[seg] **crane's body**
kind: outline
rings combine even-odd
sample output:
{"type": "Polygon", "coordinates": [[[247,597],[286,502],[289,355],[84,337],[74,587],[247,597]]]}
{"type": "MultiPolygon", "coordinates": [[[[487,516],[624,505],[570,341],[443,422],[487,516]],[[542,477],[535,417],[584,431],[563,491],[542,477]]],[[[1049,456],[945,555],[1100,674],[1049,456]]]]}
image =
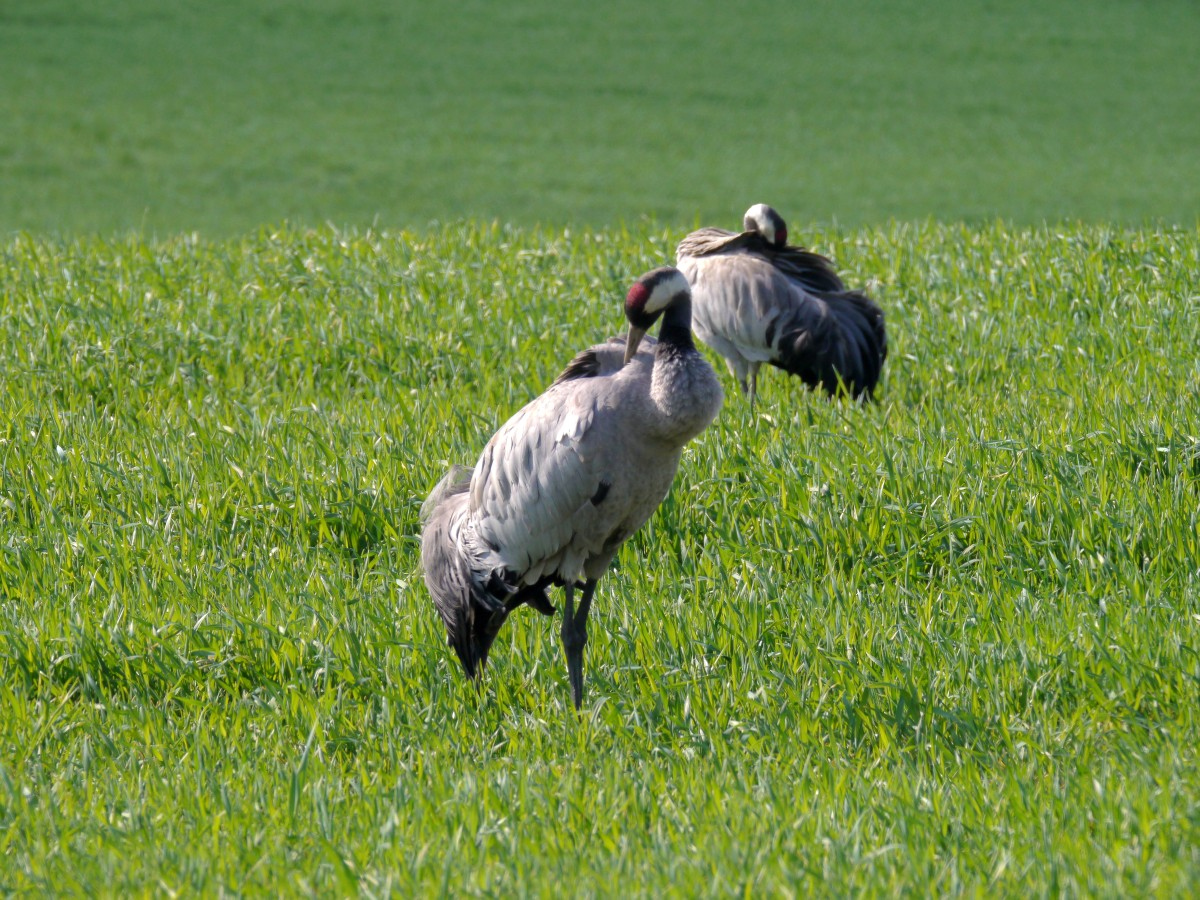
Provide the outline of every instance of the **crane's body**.
{"type": "Polygon", "coordinates": [[[714,372],[691,343],[689,294],[683,277],[672,268],[673,276],[659,276],[658,289],[670,294],[656,311],[645,298],[630,317],[631,331],[640,331],[665,311],[659,342],[615,339],[580,352],[548,390],[521,409],[493,435],[472,471],[452,470],[426,501],[422,553],[427,583],[448,630],[449,638],[469,676],[477,675],[500,626],[511,611],[526,602],[545,613],[553,613],[545,592],[553,584],[565,588],[564,637],[576,706],[582,699],[581,656],[593,588],[622,544],[645,523],[669,491],[685,444],[713,421],[723,396],[714,372]],[[577,616],[573,608],[573,591],[582,582],[584,593],[577,616]]]}
{"type": "Polygon", "coordinates": [[[677,264],[692,285],[693,319],[697,336],[724,357],[731,371],[753,402],[759,368],[766,362],[798,376],[810,387],[820,387],[832,395],[844,391],[853,396],[870,396],[878,380],[887,349],[883,312],[864,292],[848,290],[826,257],[786,243],[786,225],[774,210],[760,203],[746,212],[744,232],[736,233],[717,228],[703,228],[686,236],[677,248],[677,264]]]}

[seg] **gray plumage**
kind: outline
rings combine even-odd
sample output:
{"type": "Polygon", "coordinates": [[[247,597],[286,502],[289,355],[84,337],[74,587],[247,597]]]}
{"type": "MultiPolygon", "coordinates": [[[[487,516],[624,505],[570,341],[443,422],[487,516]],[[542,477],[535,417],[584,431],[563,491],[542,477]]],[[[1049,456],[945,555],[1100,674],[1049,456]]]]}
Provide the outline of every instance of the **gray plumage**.
{"type": "Polygon", "coordinates": [[[766,362],[800,377],[810,388],[820,387],[832,395],[844,390],[854,397],[871,397],[888,351],[883,312],[863,291],[848,290],[826,257],[788,244],[786,224],[775,210],[762,203],[748,209],[741,234],[707,226],[686,236],[677,247],[677,265],[692,284],[695,334],[725,358],[730,369],[753,404],[759,367],[766,362]]]}
{"type": "Polygon", "coordinates": [[[664,266],[645,275],[631,287],[625,306],[631,334],[580,352],[548,389],[509,419],[489,441],[473,470],[453,469],[433,491],[423,507],[422,561],[429,590],[447,628],[449,640],[469,677],[478,676],[501,624],[513,610],[526,602],[547,615],[554,612],[545,592],[553,584],[565,588],[563,637],[575,706],[582,703],[582,651],[586,638],[586,623],[594,587],[623,542],[641,527],[668,493],[684,446],[715,418],[723,398],[718,378],[691,341],[691,301],[687,282],[677,270],[664,266]],[[645,330],[662,316],[659,341],[642,340],[645,330]],[[577,585],[584,589],[578,610],[574,610],[573,595],[577,585]]]}

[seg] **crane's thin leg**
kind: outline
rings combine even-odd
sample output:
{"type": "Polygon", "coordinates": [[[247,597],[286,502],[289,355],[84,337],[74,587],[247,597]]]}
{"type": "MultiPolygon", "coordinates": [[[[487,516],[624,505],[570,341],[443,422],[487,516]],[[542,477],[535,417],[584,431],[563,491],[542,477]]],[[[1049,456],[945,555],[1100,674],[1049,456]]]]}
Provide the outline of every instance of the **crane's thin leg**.
{"type": "Polygon", "coordinates": [[[726,360],[730,373],[734,376],[738,383],[743,395],[748,395],[750,391],[747,379],[748,368],[744,359],[738,357],[736,361],[729,359],[726,360]]]}
{"type": "Polygon", "coordinates": [[[581,709],[583,697],[583,650],[587,640],[587,621],[593,596],[597,582],[594,578],[584,582],[583,592],[578,610],[574,610],[573,599],[574,585],[565,586],[564,617],[561,635],[567,658],[568,672],[574,705],[577,710],[581,709]]]}
{"type": "Polygon", "coordinates": [[[750,373],[750,382],[749,393],[751,413],[753,413],[756,398],[757,388],[757,376],[759,368],[759,364],[751,364],[750,373]]]}
{"type": "MultiPolygon", "coordinates": [[[[569,680],[574,698],[573,659],[570,647],[571,635],[573,635],[575,610],[574,599],[575,584],[574,582],[563,585],[564,596],[563,605],[563,619],[561,627],[561,639],[567,656],[569,680]]],[[[580,708],[577,702],[576,709],[580,708]]]]}

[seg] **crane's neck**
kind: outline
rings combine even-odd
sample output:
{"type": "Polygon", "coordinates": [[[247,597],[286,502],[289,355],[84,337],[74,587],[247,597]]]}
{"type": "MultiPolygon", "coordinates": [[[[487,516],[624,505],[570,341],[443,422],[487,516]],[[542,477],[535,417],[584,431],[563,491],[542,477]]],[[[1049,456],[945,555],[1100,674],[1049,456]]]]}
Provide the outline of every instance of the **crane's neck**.
{"type": "Polygon", "coordinates": [[[706,427],[716,415],[723,399],[720,385],[710,365],[696,349],[691,332],[691,306],[690,301],[676,303],[665,312],[659,334],[649,395],[656,411],[648,427],[660,440],[680,447],[706,427]]]}
{"type": "Polygon", "coordinates": [[[695,350],[691,327],[692,313],[690,299],[681,299],[672,304],[664,313],[659,334],[658,354],[683,352],[695,350]]]}

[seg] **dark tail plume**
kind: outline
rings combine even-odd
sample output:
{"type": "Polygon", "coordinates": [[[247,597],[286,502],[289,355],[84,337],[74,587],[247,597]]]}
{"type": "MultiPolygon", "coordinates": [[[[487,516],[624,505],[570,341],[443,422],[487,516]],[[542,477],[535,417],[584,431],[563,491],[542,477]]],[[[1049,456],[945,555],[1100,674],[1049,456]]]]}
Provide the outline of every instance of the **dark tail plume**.
{"type": "Polygon", "coordinates": [[[507,615],[502,600],[491,596],[485,585],[480,584],[457,538],[468,512],[468,494],[472,470],[455,465],[434,489],[422,507],[421,559],[425,580],[435,606],[447,630],[448,642],[455,651],[468,677],[476,678],[485,663],[491,643],[507,615]]]}
{"type": "Polygon", "coordinates": [[[812,295],[813,303],[797,310],[793,319],[779,322],[772,364],[799,377],[811,388],[820,387],[831,395],[846,393],[855,398],[862,396],[870,397],[878,381],[887,352],[886,332],[882,310],[866,295],[858,290],[812,295]]]}
{"type": "Polygon", "coordinates": [[[554,612],[544,591],[550,580],[519,588],[515,578],[506,578],[504,573],[476,571],[457,537],[467,518],[471,469],[455,466],[441,481],[422,506],[421,557],[425,580],[435,606],[447,630],[448,644],[453,648],[469,678],[475,679],[484,667],[491,646],[511,611],[526,603],[548,616],[554,612]]]}

